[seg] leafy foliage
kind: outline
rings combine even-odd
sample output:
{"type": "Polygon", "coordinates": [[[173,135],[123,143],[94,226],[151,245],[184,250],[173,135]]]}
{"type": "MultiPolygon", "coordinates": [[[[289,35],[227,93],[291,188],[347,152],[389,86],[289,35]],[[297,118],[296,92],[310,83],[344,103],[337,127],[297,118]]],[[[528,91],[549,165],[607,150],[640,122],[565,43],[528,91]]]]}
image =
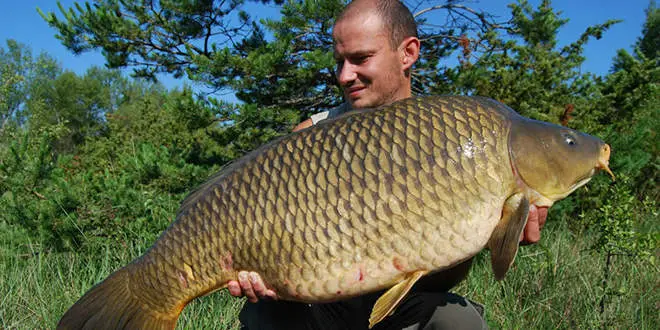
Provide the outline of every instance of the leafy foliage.
{"type": "Polygon", "coordinates": [[[588,105],[593,88],[593,80],[589,75],[580,73],[579,67],[585,59],[582,55],[585,43],[592,37],[599,38],[609,27],[617,22],[613,20],[589,28],[575,41],[559,49],[557,45],[557,35],[560,29],[569,20],[560,18],[558,13],[553,10],[549,1],[542,1],[536,10],[526,1],[522,1],[518,4],[510,4],[513,25],[508,36],[504,38],[496,33],[488,33],[487,38],[496,50],[472,64],[465,62],[451,73],[456,79],[450,91],[454,93],[465,93],[489,96],[499,100],[526,116],[541,120],[558,123],[562,115],[569,109],[582,109],[588,105]]]}
{"type": "Polygon", "coordinates": [[[50,81],[59,75],[62,71],[53,59],[44,53],[34,58],[30,49],[14,40],[6,40],[7,48],[0,48],[0,73],[2,77],[2,85],[0,85],[0,136],[5,138],[9,131],[25,124],[31,113],[29,109],[32,96],[50,84],[50,81]]]}
{"type": "MultiPolygon", "coordinates": [[[[333,19],[345,4],[342,0],[262,2],[280,9],[280,17],[255,22],[245,8],[259,5],[243,1],[130,1],[102,0],[62,11],[63,20],[51,13],[42,15],[57,30],[64,45],[76,52],[102,48],[110,67],[133,67],[135,75],[152,80],[126,79],[117,71],[93,68],[82,75],[64,71],[46,53],[34,57],[28,48],[10,39],[0,51],[0,224],[2,240],[21,241],[11,245],[11,255],[35,255],[68,251],[87,256],[130,248],[137,254],[168,225],[185,195],[225,164],[264,143],[285,133],[306,115],[342,103],[334,73],[330,30],[333,19]],[[186,76],[212,89],[233,91],[241,103],[232,104],[206,96],[195,96],[189,88],[169,91],[152,81],[160,72],[186,76]]],[[[600,304],[600,314],[575,324],[587,327],[618,325],[610,302],[624,294],[615,265],[624,264],[658,271],[655,265],[658,245],[658,142],[660,105],[657,36],[659,10],[651,3],[644,28],[632,54],[621,49],[613,60],[611,74],[600,77],[580,73],[584,44],[600,38],[617,21],[611,20],[589,28],[568,46],[557,46],[557,34],[567,21],[544,0],[535,8],[524,0],[510,5],[511,21],[500,23],[458,1],[421,2],[411,5],[419,22],[424,52],[414,71],[414,91],[420,94],[437,93],[483,94],[498,99],[527,116],[570,126],[599,136],[613,147],[611,167],[618,177],[614,184],[601,176],[551,209],[549,226],[563,227],[562,242],[585,239],[580,246],[598,255],[590,273],[563,277],[567,263],[584,262],[583,252],[567,245],[558,248],[576,261],[564,261],[544,246],[535,246],[531,262],[522,264],[531,272],[542,273],[541,282],[520,281],[520,289],[532,286],[532,291],[508,292],[492,284],[471,293],[478,296],[483,292],[493,304],[502,296],[508,303],[529,311],[527,298],[543,292],[542,287],[581,276],[578,282],[591,283],[585,292],[591,300],[579,302],[582,311],[600,304]],[[428,11],[444,12],[448,25],[439,27],[428,22],[428,11]],[[601,283],[600,291],[592,293],[593,283],[601,283]],[[459,60],[456,66],[445,60],[452,56],[459,60]]],[[[499,325],[519,327],[526,325],[504,309],[493,319],[499,325]]],[[[566,306],[555,309],[572,314],[570,295],[566,306]]],[[[476,285],[486,285],[481,276],[476,285]]]]}
{"type": "Polygon", "coordinates": [[[163,72],[171,73],[178,77],[182,77],[187,69],[195,70],[196,64],[193,58],[197,56],[208,57],[225,44],[232,43],[237,36],[249,34],[251,26],[251,20],[247,12],[239,9],[246,0],[218,1],[174,1],[170,0],[152,1],[136,0],[130,1],[104,0],[93,3],[75,4],[76,11],[72,8],[66,10],[59,5],[65,20],[61,20],[51,13],[47,15],[39,11],[52,27],[56,27],[60,32],[59,38],[68,48],[77,53],[99,46],[103,47],[109,66],[115,68],[130,65],[140,66],[134,72],[137,76],[155,79],[155,74],[163,72]]]}
{"type": "Polygon", "coordinates": [[[646,10],[646,15],[647,15],[642,32],[643,36],[637,41],[637,46],[645,58],[656,59],[656,63],[657,63],[660,41],[660,8],[657,8],[655,0],[652,0],[646,10]]]}

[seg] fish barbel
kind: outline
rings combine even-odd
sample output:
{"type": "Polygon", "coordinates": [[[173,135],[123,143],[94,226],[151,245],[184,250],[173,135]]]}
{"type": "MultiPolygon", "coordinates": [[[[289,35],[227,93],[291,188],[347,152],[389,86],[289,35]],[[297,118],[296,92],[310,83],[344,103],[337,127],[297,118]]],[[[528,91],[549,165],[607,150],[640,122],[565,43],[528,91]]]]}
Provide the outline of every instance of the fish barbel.
{"type": "Polygon", "coordinates": [[[584,184],[600,169],[608,171],[609,146],[597,138],[570,129],[522,117],[501,103],[483,97],[431,96],[403,100],[377,109],[356,111],[289,135],[261,147],[224,168],[184,200],[173,223],[145,254],[117,271],[91,289],[63,315],[58,329],[173,329],[183,308],[194,298],[225,287],[241,271],[256,271],[281,299],[312,303],[335,301],[390,288],[375,304],[370,321],[372,326],[391,313],[419,277],[457,265],[489,247],[495,278],[502,279],[515,258],[530,206],[548,207],[584,184]]]}

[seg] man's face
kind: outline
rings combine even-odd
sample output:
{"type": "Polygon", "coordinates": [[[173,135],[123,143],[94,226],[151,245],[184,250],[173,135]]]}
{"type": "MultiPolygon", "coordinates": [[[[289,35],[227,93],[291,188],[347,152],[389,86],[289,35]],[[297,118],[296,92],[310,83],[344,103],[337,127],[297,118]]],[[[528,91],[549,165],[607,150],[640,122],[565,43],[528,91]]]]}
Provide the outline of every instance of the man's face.
{"type": "Polygon", "coordinates": [[[370,108],[390,103],[409,96],[409,89],[406,85],[406,80],[398,51],[391,46],[389,39],[389,31],[382,26],[380,18],[371,12],[361,17],[354,16],[343,19],[335,25],[333,32],[334,46],[334,55],[337,63],[336,74],[346,99],[353,108],[370,108]]]}

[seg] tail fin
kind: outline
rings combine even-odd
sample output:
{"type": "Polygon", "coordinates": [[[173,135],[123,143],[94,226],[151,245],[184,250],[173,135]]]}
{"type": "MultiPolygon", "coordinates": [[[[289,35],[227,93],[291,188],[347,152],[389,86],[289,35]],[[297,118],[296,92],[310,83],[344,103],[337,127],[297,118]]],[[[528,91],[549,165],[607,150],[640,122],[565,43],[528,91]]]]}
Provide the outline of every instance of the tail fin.
{"type": "Polygon", "coordinates": [[[139,301],[137,297],[129,291],[129,273],[126,268],[122,268],[91,289],[66,312],[58,324],[57,329],[174,329],[181,310],[171,315],[166,315],[149,309],[147,305],[139,301]]]}

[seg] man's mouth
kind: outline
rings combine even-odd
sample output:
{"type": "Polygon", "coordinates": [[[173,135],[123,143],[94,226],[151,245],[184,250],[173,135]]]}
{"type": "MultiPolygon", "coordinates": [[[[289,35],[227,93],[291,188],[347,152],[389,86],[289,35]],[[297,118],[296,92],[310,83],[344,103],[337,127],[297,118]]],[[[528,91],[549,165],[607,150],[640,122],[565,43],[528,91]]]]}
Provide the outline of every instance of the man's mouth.
{"type": "Polygon", "coordinates": [[[347,89],[347,93],[349,98],[354,99],[358,97],[365,89],[365,87],[361,86],[359,87],[351,87],[347,89]]]}

